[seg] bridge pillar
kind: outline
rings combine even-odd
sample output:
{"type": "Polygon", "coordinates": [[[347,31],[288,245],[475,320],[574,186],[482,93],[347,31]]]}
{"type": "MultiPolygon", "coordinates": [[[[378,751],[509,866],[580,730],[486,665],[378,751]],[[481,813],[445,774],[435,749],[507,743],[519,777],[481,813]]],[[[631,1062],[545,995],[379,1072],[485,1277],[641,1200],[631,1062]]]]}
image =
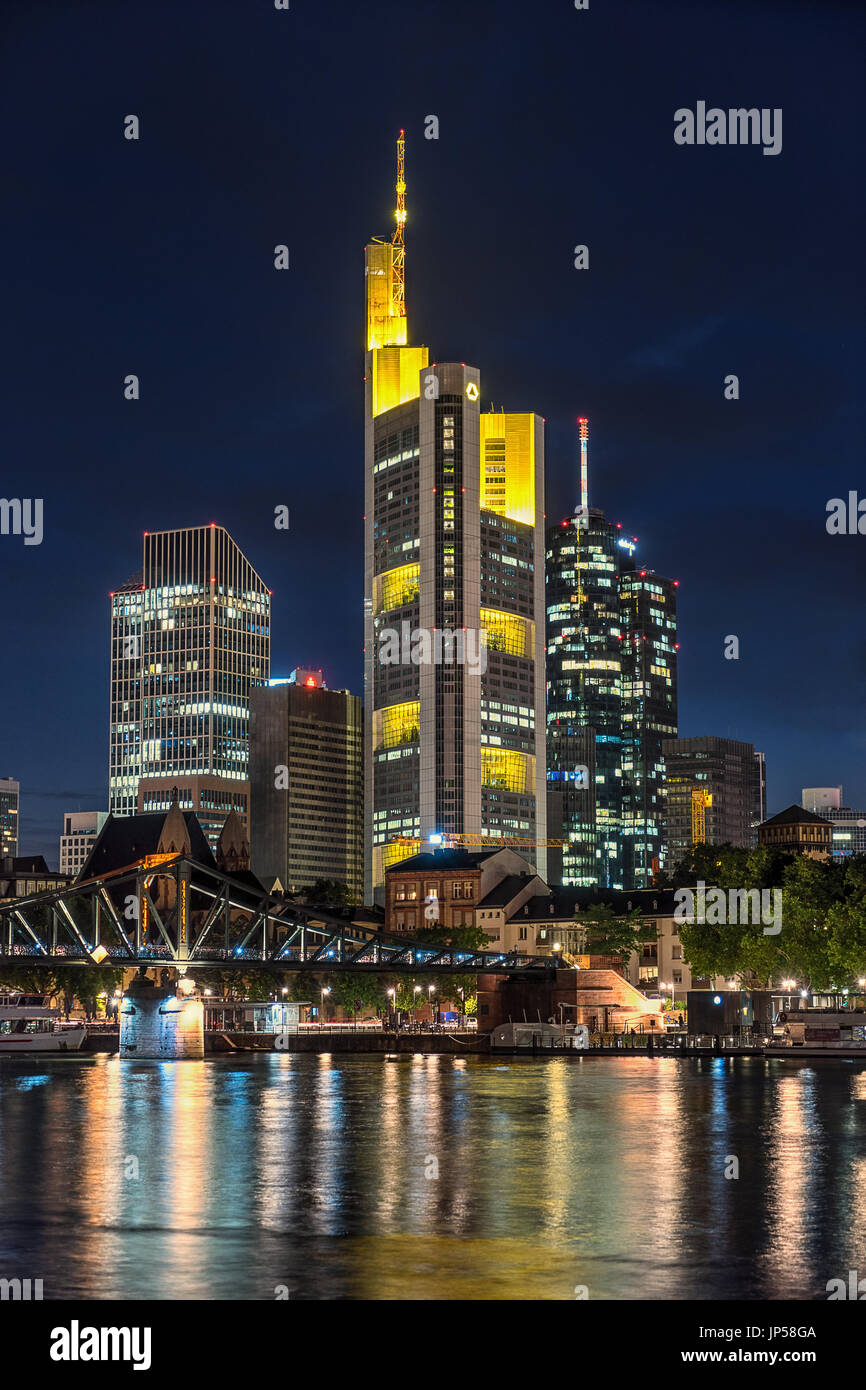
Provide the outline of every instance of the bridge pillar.
{"type": "Polygon", "coordinates": [[[153,1059],[201,1059],[204,1055],[203,1005],[192,980],[181,980],[176,987],[158,986],[147,977],[145,967],[141,967],[138,974],[129,985],[121,1001],[119,1053],[121,1057],[153,1059]]]}

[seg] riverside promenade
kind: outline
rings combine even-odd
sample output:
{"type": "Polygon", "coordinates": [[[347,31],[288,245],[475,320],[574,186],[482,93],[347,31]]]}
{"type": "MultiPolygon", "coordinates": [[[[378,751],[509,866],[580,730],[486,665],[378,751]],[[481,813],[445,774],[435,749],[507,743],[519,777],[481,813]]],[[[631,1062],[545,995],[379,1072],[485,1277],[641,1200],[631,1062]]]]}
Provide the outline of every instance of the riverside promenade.
{"type": "MultiPolygon", "coordinates": [[[[465,1031],[423,1032],[362,1029],[331,1029],[326,1027],[295,1034],[278,1035],[256,1032],[205,1032],[205,1056],[224,1056],[277,1051],[292,1054],[323,1054],[327,1053],[387,1055],[404,1054],[459,1055],[606,1057],[682,1058],[716,1056],[763,1056],[764,1040],[744,1043],[729,1037],[691,1036],[686,1035],[618,1034],[592,1035],[589,1050],[583,1051],[553,1047],[490,1048],[490,1034],[465,1031]]],[[[119,1037],[117,1030],[102,1028],[89,1033],[80,1054],[118,1053],[119,1037]]]]}

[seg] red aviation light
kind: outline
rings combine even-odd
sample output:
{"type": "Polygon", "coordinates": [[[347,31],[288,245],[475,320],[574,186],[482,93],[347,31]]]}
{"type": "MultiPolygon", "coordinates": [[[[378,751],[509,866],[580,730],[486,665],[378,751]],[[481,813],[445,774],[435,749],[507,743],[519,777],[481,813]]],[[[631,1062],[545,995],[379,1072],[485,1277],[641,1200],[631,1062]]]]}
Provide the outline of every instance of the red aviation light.
{"type": "Polygon", "coordinates": [[[311,676],[306,679],[305,685],[308,687],[316,687],[317,683],[314,677],[311,676]]]}

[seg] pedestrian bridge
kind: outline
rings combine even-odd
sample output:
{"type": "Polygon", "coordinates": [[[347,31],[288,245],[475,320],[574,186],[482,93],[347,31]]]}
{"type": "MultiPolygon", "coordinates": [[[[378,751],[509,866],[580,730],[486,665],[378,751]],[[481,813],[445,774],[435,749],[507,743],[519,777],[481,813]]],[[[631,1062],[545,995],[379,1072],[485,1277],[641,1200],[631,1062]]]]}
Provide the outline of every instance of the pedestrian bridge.
{"type": "Polygon", "coordinates": [[[433,972],[447,974],[486,973],[504,975],[538,974],[565,967],[554,958],[490,951],[442,950],[402,937],[388,937],[375,927],[356,923],[336,912],[297,905],[263,892],[250,875],[229,876],[183,855],[153,855],[137,863],[60,889],[0,903],[0,962],[131,966],[264,967],[284,971],[433,972]]]}

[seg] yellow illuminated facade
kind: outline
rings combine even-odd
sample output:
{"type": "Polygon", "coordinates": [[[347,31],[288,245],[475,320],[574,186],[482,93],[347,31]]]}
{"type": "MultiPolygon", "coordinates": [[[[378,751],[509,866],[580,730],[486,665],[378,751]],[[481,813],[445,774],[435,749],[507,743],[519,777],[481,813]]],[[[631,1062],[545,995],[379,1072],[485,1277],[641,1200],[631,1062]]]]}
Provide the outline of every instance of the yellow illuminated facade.
{"type": "Polygon", "coordinates": [[[395,274],[395,249],[390,242],[375,240],[367,245],[365,255],[366,297],[366,339],[367,351],[393,345],[400,346],[407,344],[407,321],[404,302],[397,297],[399,287],[398,278],[395,274]]]}
{"type": "Polygon", "coordinates": [[[421,844],[420,838],[399,842],[393,841],[381,847],[378,852],[381,856],[383,868],[387,869],[394,864],[420,852],[421,844]]]}
{"type": "Polygon", "coordinates": [[[376,748],[391,749],[418,742],[420,735],[420,701],[410,701],[385,707],[374,711],[374,744],[376,748]]]}
{"type": "Polygon", "coordinates": [[[371,351],[369,359],[370,365],[373,415],[377,416],[408,401],[418,399],[420,393],[419,378],[420,371],[429,363],[429,350],[425,347],[386,346],[371,351]]]}
{"type": "Polygon", "coordinates": [[[391,611],[414,602],[418,599],[420,584],[420,564],[414,563],[394,568],[374,577],[374,606],[373,611],[377,615],[391,611]]]}
{"type": "Polygon", "coordinates": [[[536,416],[530,413],[489,412],[479,415],[481,468],[480,491],[482,508],[530,525],[534,525],[536,504],[535,489],[536,460],[535,456],[536,416]]]}
{"type": "Polygon", "coordinates": [[[535,791],[535,757],[518,751],[481,747],[481,760],[482,786],[495,788],[520,794],[533,795],[535,791]]]}
{"type": "Polygon", "coordinates": [[[511,655],[530,658],[534,658],[535,625],[532,620],[513,613],[482,607],[480,611],[480,627],[487,632],[487,649],[511,655]]]}

